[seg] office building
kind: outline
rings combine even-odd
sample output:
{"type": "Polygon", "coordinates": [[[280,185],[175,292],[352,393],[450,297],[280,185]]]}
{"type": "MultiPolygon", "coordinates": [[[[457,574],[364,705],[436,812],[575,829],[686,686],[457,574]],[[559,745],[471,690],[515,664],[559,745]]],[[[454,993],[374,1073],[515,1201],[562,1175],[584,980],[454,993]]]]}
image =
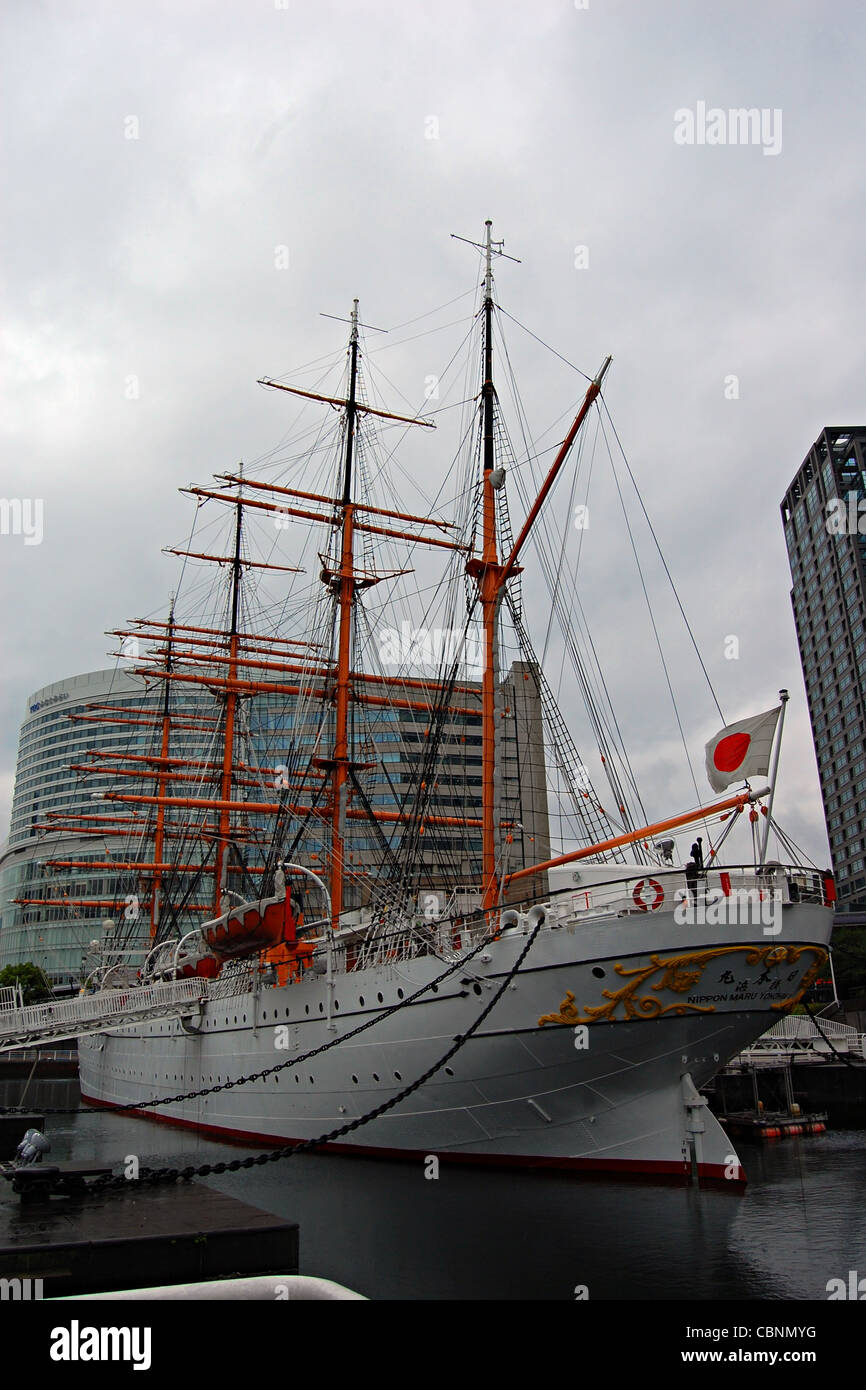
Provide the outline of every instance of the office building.
{"type": "MultiPolygon", "coordinates": [[[[164,689],[120,666],[52,683],[29,698],[21,731],[9,840],[0,850],[0,966],[32,960],[58,984],[78,983],[92,943],[112,934],[139,950],[148,945],[155,920],[188,931],[212,914],[213,880],[192,871],[212,853],[215,821],[208,811],[174,813],[167,808],[162,862],[178,866],[161,874],[155,908],[153,874],[136,871],[136,863],[155,863],[155,805],[102,799],[106,791],[134,796],[218,797],[219,793],[219,706],[203,685],[171,692],[171,781],[158,785],[164,689]],[[188,829],[198,817],[199,835],[188,829]]],[[[405,834],[416,834],[411,849],[414,887],[443,891],[478,883],[481,871],[481,828],[447,824],[449,819],[481,818],[480,695],[471,681],[435,721],[433,690],[412,686],[413,702],[396,680],[368,688],[381,702],[350,744],[358,769],[351,805],[392,814],[410,813],[432,741],[438,746],[434,778],[425,795],[425,814],[431,818],[420,835],[404,824],[350,818],[345,825],[349,886],[345,906],[363,906],[383,872],[383,839],[396,851],[405,834]],[[381,697],[389,690],[415,709],[390,705],[381,697]]],[[[498,797],[503,871],[542,861],[550,855],[543,730],[537,680],[531,663],[513,663],[498,692],[501,725],[498,797]]],[[[278,788],[311,776],[332,735],[330,704],[266,692],[239,701],[232,797],[245,801],[276,801],[278,788]]],[[[249,814],[237,854],[229,857],[227,887],[254,892],[256,867],[265,861],[273,824],[269,816],[249,814]]],[[[327,853],[327,828],[313,815],[304,825],[288,814],[282,828],[282,851],[322,873],[327,853]]],[[[365,677],[356,677],[356,688],[364,692],[365,677]]]]}
{"type": "Polygon", "coordinates": [[[826,426],[799,468],[780,506],[793,582],[791,594],[815,746],[840,912],[866,909],[866,558],[866,426],[826,426]]]}

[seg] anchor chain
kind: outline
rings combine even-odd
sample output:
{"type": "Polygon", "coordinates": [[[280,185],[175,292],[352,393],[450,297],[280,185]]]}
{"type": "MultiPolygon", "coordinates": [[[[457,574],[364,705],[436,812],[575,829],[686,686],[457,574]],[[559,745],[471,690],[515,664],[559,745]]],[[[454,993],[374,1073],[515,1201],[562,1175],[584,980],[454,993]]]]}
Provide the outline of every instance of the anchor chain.
{"type": "MultiPolygon", "coordinates": [[[[87,1187],[87,1191],[123,1190],[127,1188],[130,1181],[151,1185],[239,1171],[307,1152],[334,1141],[360,1128],[389,1111],[411,1095],[447,1064],[476,1032],[495,1006],[521,967],[545,921],[544,915],[536,923],[522,951],[489,1002],[466,1032],[458,1036],[444,1055],[413,1082],[371,1111],[319,1137],[244,1158],[180,1169],[166,1168],[140,1170],[137,1179],[129,1180],[123,1174],[100,1177],[87,1187]]],[[[173,1100],[191,1099],[258,1079],[290,1066],[296,1066],[369,1028],[413,1001],[459,969],[463,968],[488,942],[482,940],[468,955],[448,968],[443,974],[408,997],[350,1032],[303,1055],[246,1077],[187,1095],[111,1108],[116,1112],[169,1103],[173,1100]]],[[[14,1170],[0,1174],[9,1181],[14,1181],[14,1170]]],[[[45,1110],[45,1113],[79,1113],[66,1110],[45,1110]]]]}
{"type": "MultiPolygon", "coordinates": [[[[407,998],[377,1012],[373,1018],[301,1055],[257,1072],[203,1088],[196,1091],[120,1105],[111,1105],[113,1113],[137,1111],[194,1099],[226,1090],[265,1078],[275,1073],[301,1064],[360,1034],[415,1001],[422,995],[445,980],[475,957],[488,942],[482,939],[466,956],[455,962],[436,979],[421,987],[407,998]]],[[[40,1107],[40,1114],[70,1116],[80,1113],[80,1107],[40,1107]]],[[[33,1107],[19,1106],[0,1107],[0,1114],[30,1114],[33,1107]]]]}

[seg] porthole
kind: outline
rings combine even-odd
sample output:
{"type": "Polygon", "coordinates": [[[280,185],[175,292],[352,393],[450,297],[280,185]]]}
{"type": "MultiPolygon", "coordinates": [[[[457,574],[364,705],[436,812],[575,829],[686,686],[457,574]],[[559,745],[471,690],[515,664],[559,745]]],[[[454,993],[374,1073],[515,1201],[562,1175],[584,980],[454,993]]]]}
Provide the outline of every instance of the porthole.
{"type": "Polygon", "coordinates": [[[310,1009],[309,1004],[305,1004],[305,1012],[308,1016],[310,1012],[310,1009]]]}
{"type": "Polygon", "coordinates": [[[446,1066],[444,1070],[445,1070],[446,1074],[452,1077],[454,1076],[454,1072],[450,1067],[446,1066]]]}
{"type": "Polygon", "coordinates": [[[364,1008],[365,1002],[364,996],[359,996],[359,1005],[364,1008]]]}
{"type": "Polygon", "coordinates": [[[377,1073],[373,1073],[373,1080],[377,1082],[379,1082],[379,1076],[377,1073]]]}
{"type": "Polygon", "coordinates": [[[322,1013],[324,1012],[324,1007],[323,1002],[319,1001],[319,1012],[322,1013]]]}
{"type": "Polygon", "coordinates": [[[294,1078],[297,1085],[298,1083],[299,1085],[299,1077],[297,1073],[296,1073],[294,1078]]]}
{"type": "Polygon", "coordinates": [[[383,999],[383,995],[380,991],[377,995],[377,999],[380,1004],[381,1004],[385,1001],[383,999]]]}
{"type": "Polygon", "coordinates": [[[308,1077],[310,1085],[314,1085],[314,1078],[311,1076],[308,1077]]]}
{"type": "Polygon", "coordinates": [[[351,1079],[354,1084],[359,1084],[359,1080],[357,1076],[358,1075],[353,1074],[352,1075],[351,1079]]]}
{"type": "Polygon", "coordinates": [[[339,1010],[339,1001],[335,999],[334,1002],[334,1006],[335,1010],[339,1010]]]}
{"type": "Polygon", "coordinates": [[[592,968],[592,973],[594,977],[599,979],[604,978],[606,973],[604,969],[598,966],[592,968]]]}
{"type": "Polygon", "coordinates": [[[477,982],[473,984],[473,990],[475,994],[480,996],[482,992],[481,986],[477,982]]]}
{"type": "Polygon", "coordinates": [[[403,999],[404,997],[404,992],[402,988],[397,988],[397,994],[398,998],[403,999]]]}
{"type": "Polygon", "coordinates": [[[402,1082],[402,1078],[401,1074],[397,1071],[395,1071],[394,1074],[395,1079],[402,1082]]]}

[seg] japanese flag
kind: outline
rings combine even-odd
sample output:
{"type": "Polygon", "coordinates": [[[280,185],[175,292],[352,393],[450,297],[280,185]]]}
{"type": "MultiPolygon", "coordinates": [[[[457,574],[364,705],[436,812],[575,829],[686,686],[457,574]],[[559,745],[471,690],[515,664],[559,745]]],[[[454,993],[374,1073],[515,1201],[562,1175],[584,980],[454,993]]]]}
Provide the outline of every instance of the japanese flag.
{"type": "Polygon", "coordinates": [[[715,791],[721,792],[732,783],[739,782],[753,776],[764,776],[768,772],[773,741],[780,711],[778,707],[767,712],[735,723],[725,728],[706,745],[706,768],[709,781],[715,791]]]}

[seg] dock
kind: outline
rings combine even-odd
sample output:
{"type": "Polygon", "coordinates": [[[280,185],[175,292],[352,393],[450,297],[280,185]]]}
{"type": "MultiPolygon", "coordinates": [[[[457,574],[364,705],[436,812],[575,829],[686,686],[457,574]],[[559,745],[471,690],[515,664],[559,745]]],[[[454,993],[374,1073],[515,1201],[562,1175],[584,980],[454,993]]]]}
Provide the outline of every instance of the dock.
{"type": "Polygon", "coordinates": [[[785,1112],[743,1111],[717,1117],[727,1133],[736,1138],[765,1141],[810,1134],[819,1134],[826,1131],[827,1114],[793,1115],[785,1112]]]}
{"type": "Polygon", "coordinates": [[[0,1179],[0,1280],[3,1297],[30,1297],[25,1291],[41,1280],[38,1296],[46,1299],[168,1285],[179,1285],[240,1276],[292,1275],[298,1272],[299,1230],[297,1223],[275,1216],[197,1182],[160,1187],[138,1187],[131,1181],[129,1192],[82,1192],[23,1203],[5,1179],[0,1179]]]}
{"type": "Polygon", "coordinates": [[[0,1081],[22,1079],[26,1082],[33,1078],[44,1079],[75,1078],[78,1074],[78,1055],[77,1046],[58,1048],[32,1048],[0,1053],[0,1081]]]}
{"type": "Polygon", "coordinates": [[[823,1133],[826,1128],[866,1128],[866,1033],[851,1024],[824,1017],[792,1015],[782,1019],[724,1067],[704,1088],[716,1117],[734,1137],[771,1139],[823,1133]]]}

